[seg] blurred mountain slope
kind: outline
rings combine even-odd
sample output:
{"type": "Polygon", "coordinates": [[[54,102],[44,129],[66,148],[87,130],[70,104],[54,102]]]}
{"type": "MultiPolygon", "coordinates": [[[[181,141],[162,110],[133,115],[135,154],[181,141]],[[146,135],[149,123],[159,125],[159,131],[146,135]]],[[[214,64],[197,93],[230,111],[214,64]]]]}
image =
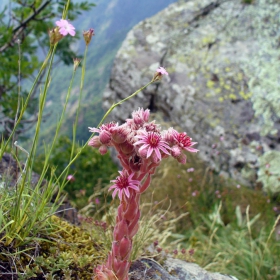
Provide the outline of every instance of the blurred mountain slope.
{"type": "MultiPolygon", "coordinates": [[[[103,114],[101,103],[102,93],[109,79],[114,57],[118,50],[128,31],[136,24],[142,20],[155,14],[166,7],[170,4],[177,1],[171,0],[163,0],[153,1],[145,0],[141,1],[119,0],[114,0],[104,1],[98,0],[93,2],[97,5],[91,11],[83,13],[77,20],[73,22],[77,31],[81,34],[83,30],[94,28],[96,33],[89,47],[86,65],[86,74],[82,99],[83,99],[77,134],[77,140],[86,140],[88,137],[88,131],[87,127],[96,125],[103,114]]],[[[51,113],[47,119],[43,127],[43,138],[47,141],[48,136],[54,127],[62,107],[72,73],[72,68],[60,65],[53,70],[52,81],[49,92],[46,113],[51,113]]],[[[78,71],[75,81],[69,107],[67,111],[68,117],[63,133],[71,135],[73,122],[78,103],[77,101],[79,92],[79,76],[81,71],[78,71]]],[[[73,49],[77,51],[79,55],[83,55],[85,44],[82,38],[78,45],[74,45],[73,49]]]]}

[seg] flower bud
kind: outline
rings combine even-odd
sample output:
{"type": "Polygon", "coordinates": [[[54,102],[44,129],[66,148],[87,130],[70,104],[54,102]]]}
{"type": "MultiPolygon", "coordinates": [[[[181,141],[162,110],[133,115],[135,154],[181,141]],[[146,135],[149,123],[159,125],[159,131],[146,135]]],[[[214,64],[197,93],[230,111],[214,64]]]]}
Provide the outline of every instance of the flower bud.
{"type": "Polygon", "coordinates": [[[64,36],[61,33],[60,35],[59,28],[57,27],[54,28],[48,31],[50,41],[50,45],[54,45],[60,41],[64,36]]]}
{"type": "Polygon", "coordinates": [[[107,132],[109,131],[103,130],[102,130],[99,135],[100,141],[102,144],[108,144],[111,140],[111,133],[107,132]]]}
{"type": "Polygon", "coordinates": [[[91,41],[92,37],[92,36],[96,35],[94,33],[94,29],[92,28],[91,27],[88,31],[84,31],[83,34],[84,39],[87,46],[88,46],[91,41]]]}
{"type": "Polygon", "coordinates": [[[93,137],[92,137],[88,143],[88,145],[93,147],[95,148],[99,148],[101,145],[99,136],[95,136],[93,137]]]}
{"type": "Polygon", "coordinates": [[[186,162],[187,158],[185,154],[181,153],[181,155],[177,157],[176,158],[178,162],[182,164],[186,164],[186,162]]]}
{"type": "Polygon", "coordinates": [[[168,73],[163,67],[159,67],[156,71],[152,80],[152,82],[158,81],[161,80],[162,76],[164,75],[168,75],[168,73]]]}
{"type": "Polygon", "coordinates": [[[112,133],[112,139],[115,143],[120,144],[125,142],[127,137],[127,131],[126,133],[125,129],[121,128],[119,128],[115,129],[112,133]]]}
{"type": "Polygon", "coordinates": [[[74,58],[73,61],[74,65],[73,63],[74,67],[74,70],[75,72],[78,67],[81,61],[82,60],[78,58],[74,58]]]}
{"type": "Polygon", "coordinates": [[[101,155],[102,155],[106,154],[108,150],[107,147],[108,146],[103,145],[101,147],[100,145],[99,151],[101,155]]]}
{"type": "Polygon", "coordinates": [[[172,147],[171,150],[171,155],[176,158],[180,156],[181,154],[181,149],[176,145],[172,147]]]}
{"type": "Polygon", "coordinates": [[[75,179],[74,175],[68,175],[67,178],[67,180],[71,182],[75,181],[75,179]]]}

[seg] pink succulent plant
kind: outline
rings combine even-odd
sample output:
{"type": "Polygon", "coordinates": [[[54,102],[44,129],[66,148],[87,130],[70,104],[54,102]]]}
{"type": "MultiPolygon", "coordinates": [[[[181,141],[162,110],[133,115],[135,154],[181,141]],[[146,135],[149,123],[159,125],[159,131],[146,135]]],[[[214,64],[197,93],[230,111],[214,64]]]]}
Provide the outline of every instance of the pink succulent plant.
{"type": "MultiPolygon", "coordinates": [[[[111,181],[114,184],[108,189],[113,191],[112,195],[114,199],[118,195],[120,202],[113,234],[113,241],[111,251],[108,256],[106,263],[96,268],[96,274],[94,279],[99,280],[104,279],[111,280],[115,279],[124,280],[128,280],[128,273],[130,265],[130,256],[132,251],[133,239],[139,228],[140,210],[140,196],[149,186],[151,181],[151,177],[163,159],[171,155],[181,163],[186,163],[186,157],[185,152],[196,152],[199,151],[191,147],[196,144],[185,132],[181,133],[172,128],[165,131],[161,131],[160,126],[154,122],[149,122],[150,111],[140,108],[132,113],[132,119],[127,119],[125,123],[121,125],[114,123],[103,124],[98,128],[89,128],[91,132],[96,132],[100,134],[92,137],[88,144],[94,148],[98,148],[101,154],[107,152],[108,147],[113,147],[117,150],[118,157],[123,168],[116,179],[111,181]]],[[[159,75],[167,75],[164,68],[160,67],[157,73],[159,75]]]]}

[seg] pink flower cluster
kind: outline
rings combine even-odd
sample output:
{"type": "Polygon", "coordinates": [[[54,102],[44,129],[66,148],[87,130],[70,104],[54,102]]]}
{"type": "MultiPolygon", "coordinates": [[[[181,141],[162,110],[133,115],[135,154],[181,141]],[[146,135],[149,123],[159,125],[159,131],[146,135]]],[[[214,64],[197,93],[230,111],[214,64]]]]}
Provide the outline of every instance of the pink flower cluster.
{"type": "Polygon", "coordinates": [[[112,250],[109,254],[106,264],[97,267],[95,279],[128,279],[128,272],[130,265],[129,259],[132,249],[132,239],[137,232],[139,227],[140,211],[139,207],[140,199],[140,195],[150,186],[151,176],[159,165],[162,159],[171,156],[181,163],[186,163],[186,158],[185,151],[190,152],[197,152],[198,150],[192,147],[195,143],[185,132],[181,133],[172,128],[162,131],[159,125],[154,122],[149,121],[150,112],[141,108],[133,112],[131,119],[127,119],[125,123],[121,125],[113,122],[101,125],[99,128],[89,128],[91,132],[96,132],[100,134],[91,138],[88,145],[99,149],[100,154],[105,154],[109,147],[114,147],[118,153],[118,157],[123,168],[116,180],[112,181],[113,185],[108,189],[113,191],[113,199],[118,194],[120,201],[113,236],[112,250]]]}

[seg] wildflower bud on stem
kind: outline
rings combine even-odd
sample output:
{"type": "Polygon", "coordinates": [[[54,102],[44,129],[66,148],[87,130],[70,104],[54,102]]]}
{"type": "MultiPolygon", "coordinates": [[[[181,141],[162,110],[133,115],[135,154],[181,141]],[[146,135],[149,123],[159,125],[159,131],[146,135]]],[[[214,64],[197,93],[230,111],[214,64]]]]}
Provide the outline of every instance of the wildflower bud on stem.
{"type": "Polygon", "coordinates": [[[163,75],[167,75],[168,77],[168,73],[163,67],[159,67],[155,73],[153,78],[152,81],[152,82],[159,81],[160,81],[163,75]]]}
{"type": "Polygon", "coordinates": [[[95,33],[94,35],[94,30],[95,29],[91,28],[87,31],[84,31],[83,34],[84,39],[86,44],[87,47],[91,41],[93,35],[94,37],[95,33]]]}
{"type": "Polygon", "coordinates": [[[50,45],[54,45],[60,41],[64,36],[61,33],[60,35],[59,28],[57,27],[54,28],[48,31],[50,41],[50,45]]]}
{"type": "Polygon", "coordinates": [[[82,60],[78,58],[74,58],[73,61],[74,71],[76,71],[81,61],[82,60]]]}

